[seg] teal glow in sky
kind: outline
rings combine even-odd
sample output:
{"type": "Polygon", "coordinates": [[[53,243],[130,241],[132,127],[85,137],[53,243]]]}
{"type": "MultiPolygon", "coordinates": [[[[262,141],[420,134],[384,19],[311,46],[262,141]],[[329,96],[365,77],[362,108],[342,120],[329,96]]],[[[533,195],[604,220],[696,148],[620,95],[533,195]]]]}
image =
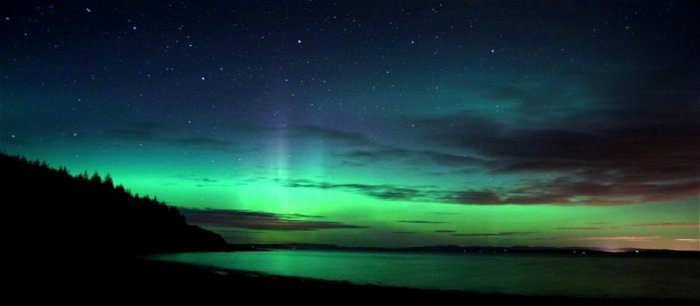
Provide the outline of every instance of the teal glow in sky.
{"type": "Polygon", "coordinates": [[[517,245],[700,249],[700,113],[697,4],[691,1],[614,2],[484,1],[291,2],[263,4],[253,1],[203,3],[184,1],[45,3],[0,3],[0,135],[0,150],[69,167],[75,174],[84,170],[105,172],[134,192],[151,195],[181,208],[189,221],[221,233],[229,242],[284,242],[327,243],[354,246],[405,246],[447,244],[508,246],[517,245]]]}

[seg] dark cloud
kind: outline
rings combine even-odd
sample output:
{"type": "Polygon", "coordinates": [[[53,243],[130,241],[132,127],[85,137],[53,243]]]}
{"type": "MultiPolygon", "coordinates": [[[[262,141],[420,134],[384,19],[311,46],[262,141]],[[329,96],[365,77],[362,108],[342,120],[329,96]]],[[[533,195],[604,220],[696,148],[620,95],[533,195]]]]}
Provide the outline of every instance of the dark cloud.
{"type": "Polygon", "coordinates": [[[513,236],[519,236],[535,234],[540,233],[538,232],[498,232],[496,233],[458,233],[452,234],[452,236],[461,237],[494,237],[513,236]]]}
{"type": "Polygon", "coordinates": [[[444,224],[448,222],[437,221],[419,220],[399,220],[395,222],[403,223],[420,224],[444,224]]]}
{"type": "Polygon", "coordinates": [[[222,180],[207,178],[209,177],[202,177],[186,175],[178,175],[177,178],[194,182],[196,187],[227,187],[231,185],[225,184],[222,180]]]}
{"type": "Polygon", "coordinates": [[[384,163],[390,161],[400,161],[414,165],[436,165],[448,167],[454,167],[471,168],[479,166],[483,163],[480,159],[468,156],[461,156],[433,151],[421,150],[410,150],[378,145],[373,149],[366,149],[354,150],[347,152],[336,154],[341,157],[350,159],[350,162],[360,165],[365,165],[379,163],[384,163]]]}
{"type": "Polygon", "coordinates": [[[363,145],[373,146],[374,142],[370,140],[362,134],[335,129],[312,125],[295,125],[285,129],[292,137],[310,138],[314,138],[332,141],[336,141],[345,142],[346,144],[363,145]]]}
{"type": "Polygon", "coordinates": [[[625,205],[664,200],[665,192],[674,191],[676,195],[684,193],[691,197],[696,188],[693,184],[672,186],[676,189],[665,189],[661,186],[637,185],[611,185],[582,182],[569,182],[564,177],[548,183],[535,183],[526,187],[496,191],[490,190],[445,190],[430,186],[412,186],[372,185],[366,184],[317,182],[303,179],[295,180],[280,181],[285,187],[302,188],[337,189],[357,193],[384,200],[394,200],[472,205],[507,205],[511,204],[526,205],[554,204],[567,205],[625,205]],[[624,197],[620,195],[629,195],[624,197]]]}
{"type": "Polygon", "coordinates": [[[410,119],[429,128],[425,140],[438,146],[444,146],[482,158],[485,162],[480,165],[493,174],[518,175],[533,173],[548,173],[553,179],[546,181],[524,181],[525,187],[519,190],[478,190],[449,194],[448,202],[492,204],[568,204],[615,205],[670,201],[698,196],[700,192],[700,87],[700,62],[691,50],[697,50],[696,44],[683,40],[674,40],[673,44],[648,46],[649,56],[654,59],[654,65],[641,65],[602,70],[594,68],[560,73],[556,80],[543,79],[542,85],[520,84],[496,85],[486,90],[488,96],[495,101],[510,101],[517,106],[512,115],[514,120],[500,120],[474,112],[410,119]]]}
{"type": "Polygon", "coordinates": [[[455,203],[474,204],[503,204],[502,200],[495,192],[489,191],[459,191],[455,192],[446,193],[441,202],[455,203]]]}
{"type": "MultiPolygon", "coordinates": [[[[489,161],[481,165],[494,174],[549,173],[555,178],[549,181],[529,182],[526,188],[509,192],[481,190],[452,194],[448,200],[461,203],[502,204],[568,204],[619,205],[669,201],[698,196],[700,192],[700,102],[700,75],[694,63],[688,67],[642,70],[615,78],[598,76],[608,82],[588,81],[588,89],[598,95],[597,102],[590,105],[588,111],[575,111],[576,117],[561,114],[543,124],[528,122],[518,125],[511,125],[470,113],[450,116],[425,118],[421,124],[429,124],[434,132],[426,140],[456,149],[471,151],[489,161]]],[[[536,97],[519,89],[505,88],[500,94],[511,99],[535,100],[548,99],[540,105],[555,104],[572,106],[559,95],[538,89],[536,97]]]]}
{"type": "Polygon", "coordinates": [[[678,227],[685,228],[700,228],[700,223],[650,223],[646,224],[636,224],[632,226],[645,227],[659,227],[678,228],[678,227]]]}
{"type": "Polygon", "coordinates": [[[147,121],[143,122],[138,122],[130,123],[128,128],[120,128],[108,130],[105,132],[106,136],[123,140],[132,141],[161,141],[161,134],[174,132],[180,130],[178,128],[151,121],[147,121]]]}
{"type": "Polygon", "coordinates": [[[166,144],[194,149],[221,151],[229,151],[234,144],[230,141],[204,136],[168,136],[178,129],[155,123],[148,122],[144,123],[138,123],[126,129],[117,129],[107,130],[105,136],[121,140],[133,142],[146,142],[166,144]]]}
{"type": "Polygon", "coordinates": [[[170,139],[171,142],[187,147],[207,149],[218,150],[227,150],[234,143],[227,141],[213,138],[209,137],[200,136],[198,137],[189,137],[170,139]]]}
{"type": "Polygon", "coordinates": [[[426,164],[452,167],[473,168],[484,162],[476,157],[463,155],[463,156],[435,151],[400,148],[383,144],[362,134],[315,125],[295,125],[287,127],[271,127],[259,126],[255,128],[247,127],[242,130],[254,132],[255,135],[281,133],[292,139],[301,140],[317,140],[343,143],[337,147],[334,156],[341,158],[346,165],[365,166],[377,163],[383,163],[397,161],[415,165],[422,165],[426,164]]]}
{"type": "Polygon", "coordinates": [[[315,219],[326,218],[326,216],[313,215],[309,215],[303,214],[294,213],[292,214],[283,214],[279,215],[282,216],[286,218],[298,219],[299,218],[310,219],[308,218],[315,219]]]}
{"type": "Polygon", "coordinates": [[[529,205],[544,204],[579,205],[626,205],[666,201],[697,196],[700,188],[697,182],[655,183],[639,183],[619,182],[615,183],[588,181],[566,177],[561,177],[548,182],[533,183],[525,187],[495,192],[488,190],[445,192],[441,202],[461,204],[470,204],[491,205],[514,204],[529,205]]]}
{"type": "Polygon", "coordinates": [[[655,201],[670,200],[668,193],[678,196],[682,195],[689,197],[696,195],[697,186],[691,183],[672,186],[641,184],[626,184],[612,185],[590,182],[573,182],[565,178],[560,178],[548,183],[534,183],[525,187],[495,191],[491,190],[470,190],[466,191],[452,190],[444,190],[429,186],[404,186],[318,182],[307,180],[289,180],[281,182],[285,187],[301,188],[336,189],[358,193],[378,199],[474,205],[507,205],[511,204],[524,205],[558,204],[563,205],[605,205],[610,206],[636,204],[655,201]]]}
{"type": "Polygon", "coordinates": [[[328,229],[362,229],[368,227],[329,221],[311,221],[306,219],[312,219],[323,218],[323,216],[312,216],[300,214],[278,214],[266,212],[239,210],[227,210],[207,209],[203,210],[189,209],[180,209],[188,221],[197,224],[204,226],[209,226],[250,229],[257,230],[309,231],[328,229]]]}
{"type": "Polygon", "coordinates": [[[218,183],[219,181],[220,180],[204,177],[200,177],[184,175],[178,175],[177,178],[188,180],[196,182],[209,183],[218,183]]]}
{"type": "Polygon", "coordinates": [[[589,196],[581,190],[569,190],[570,187],[559,189],[553,188],[549,185],[539,188],[539,184],[525,188],[498,192],[488,190],[482,191],[466,191],[446,192],[441,202],[460,204],[489,205],[506,205],[510,204],[527,205],[550,204],[575,205],[618,205],[633,204],[638,203],[631,200],[612,200],[599,194],[594,194],[589,196]]]}
{"type": "Polygon", "coordinates": [[[536,238],[536,240],[551,240],[574,241],[617,241],[640,242],[644,242],[653,240],[661,238],[660,236],[593,236],[589,237],[544,237],[536,238]]]}
{"type": "Polygon", "coordinates": [[[296,180],[280,181],[285,187],[300,188],[336,189],[354,192],[381,199],[394,200],[400,200],[417,201],[421,199],[427,199],[425,193],[415,188],[389,185],[375,185],[351,183],[346,184],[342,183],[316,182],[302,179],[296,180]]]}
{"type": "Polygon", "coordinates": [[[585,226],[581,227],[561,227],[555,228],[558,230],[604,230],[617,229],[617,227],[599,226],[585,226]]]}
{"type": "Polygon", "coordinates": [[[484,162],[475,157],[455,155],[436,151],[411,149],[401,148],[380,143],[362,134],[313,125],[296,125],[283,128],[270,128],[269,131],[287,133],[290,137],[300,139],[314,139],[332,142],[341,142],[344,146],[338,148],[334,155],[344,160],[346,165],[365,166],[377,163],[384,163],[394,161],[398,161],[411,164],[421,164],[437,165],[449,167],[474,167],[484,162]]]}
{"type": "Polygon", "coordinates": [[[378,148],[374,150],[370,149],[354,150],[347,152],[336,154],[341,157],[348,158],[354,162],[358,162],[362,164],[367,164],[407,158],[410,155],[407,150],[392,149],[386,148],[382,149],[378,148]]]}
{"type": "Polygon", "coordinates": [[[531,190],[526,188],[511,190],[506,190],[499,192],[487,190],[479,191],[462,191],[444,190],[429,186],[411,186],[377,185],[350,183],[340,183],[318,182],[307,180],[290,180],[281,183],[288,187],[301,188],[336,189],[363,194],[375,198],[387,200],[398,200],[420,202],[432,202],[458,204],[491,205],[523,204],[521,205],[551,204],[583,205],[595,200],[597,205],[621,205],[635,203],[627,201],[614,201],[604,198],[600,194],[590,193],[591,197],[581,197],[585,194],[582,189],[578,194],[579,198],[572,198],[572,195],[563,188],[554,190],[551,186],[547,186],[548,189],[541,188],[531,190]]]}

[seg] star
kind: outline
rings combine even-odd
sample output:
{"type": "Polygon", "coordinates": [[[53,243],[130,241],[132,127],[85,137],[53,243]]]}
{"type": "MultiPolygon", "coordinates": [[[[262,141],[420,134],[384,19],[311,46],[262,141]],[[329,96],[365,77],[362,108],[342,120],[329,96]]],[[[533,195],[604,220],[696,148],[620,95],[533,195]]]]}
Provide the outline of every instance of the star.
{"type": "MultiPolygon", "coordinates": [[[[688,38],[699,35],[692,9],[686,2],[631,4],[583,2],[577,8],[607,14],[579,14],[566,28],[567,35],[554,35],[562,25],[559,5],[507,2],[433,1],[410,6],[399,1],[325,4],[310,1],[276,10],[261,3],[214,3],[154,0],[134,5],[127,1],[60,1],[61,5],[42,4],[0,13],[0,31],[8,38],[1,49],[7,66],[0,75],[8,111],[0,113],[0,152],[45,159],[53,164],[120,174],[115,177],[141,193],[150,190],[183,206],[244,209],[253,207],[283,221],[287,213],[328,213],[328,222],[320,222],[319,235],[298,235],[285,225],[283,231],[242,234],[241,240],[302,242],[402,246],[429,243],[509,243],[567,245],[570,241],[540,240],[540,235],[510,235],[510,230],[539,231],[537,223],[518,219],[520,212],[531,210],[536,221],[549,222],[541,237],[577,237],[585,232],[557,229],[599,221],[600,213],[568,206],[626,204],[624,212],[616,207],[613,225],[682,220],[691,202],[678,197],[691,195],[697,167],[690,156],[699,134],[695,128],[697,105],[688,102],[697,61],[688,38]],[[659,199],[679,207],[677,213],[636,221],[635,211],[646,217],[655,209],[634,205],[659,199]],[[416,226],[415,240],[380,239],[384,230],[416,226]],[[394,223],[414,215],[426,220],[445,219],[445,228],[394,223]],[[507,225],[461,222],[460,216],[476,212],[487,220],[510,218],[507,225]],[[194,189],[201,181],[180,178],[183,173],[211,178],[211,188],[194,189]],[[450,227],[463,236],[442,233],[433,241],[432,231],[450,227]],[[211,201],[198,202],[189,191],[213,195],[211,201]],[[321,231],[342,223],[359,225],[338,231],[321,231]],[[134,165],[150,165],[142,171],[130,172],[134,165]],[[409,211],[415,201],[427,209],[409,211]],[[365,239],[361,233],[377,234],[378,239],[365,239]],[[342,207],[323,206],[338,199],[342,207]],[[181,187],[159,187],[172,181],[181,187]],[[75,152],[86,161],[71,160],[75,152]]],[[[693,233],[693,229],[644,243],[667,247],[693,233]]],[[[632,227],[628,229],[656,235],[653,227],[632,227]]],[[[615,240],[602,240],[599,245],[614,245],[615,240]]],[[[595,240],[572,240],[594,246],[595,240]]]]}

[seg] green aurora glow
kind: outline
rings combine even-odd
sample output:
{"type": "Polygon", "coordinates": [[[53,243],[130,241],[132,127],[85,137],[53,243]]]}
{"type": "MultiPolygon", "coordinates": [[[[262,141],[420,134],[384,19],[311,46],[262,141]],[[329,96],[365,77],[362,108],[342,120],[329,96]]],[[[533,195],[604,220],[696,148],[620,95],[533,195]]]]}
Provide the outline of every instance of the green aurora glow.
{"type": "MultiPolygon", "coordinates": [[[[656,248],[700,250],[698,126],[698,60],[689,42],[698,37],[697,21],[681,6],[666,10],[634,4],[579,4],[579,10],[558,12],[555,7],[522,8],[520,2],[469,4],[454,1],[435,15],[424,14],[434,2],[411,3],[406,10],[415,14],[397,15],[399,1],[360,11],[341,21],[305,16],[301,8],[269,8],[277,18],[264,19],[260,10],[242,5],[237,11],[208,9],[192,2],[190,11],[152,9],[156,4],[131,7],[117,3],[94,3],[90,13],[73,4],[55,9],[71,22],[40,16],[33,8],[8,8],[1,35],[12,40],[2,53],[1,126],[3,151],[49,162],[78,174],[85,170],[110,175],[133,192],[150,195],[181,208],[190,221],[218,232],[232,243],[325,243],[352,246],[484,245],[583,246],[610,248],[656,248]],[[136,17],[141,10],[151,12],[149,17],[136,17]],[[206,15],[210,23],[198,23],[206,15]]],[[[317,10],[339,15],[347,10],[318,4],[317,10]]]]}

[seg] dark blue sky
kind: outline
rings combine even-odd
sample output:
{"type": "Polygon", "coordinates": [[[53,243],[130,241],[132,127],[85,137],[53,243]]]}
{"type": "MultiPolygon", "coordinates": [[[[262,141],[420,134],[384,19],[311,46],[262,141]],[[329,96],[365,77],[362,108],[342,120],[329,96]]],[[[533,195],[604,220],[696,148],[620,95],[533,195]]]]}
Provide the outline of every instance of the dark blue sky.
{"type": "Polygon", "coordinates": [[[12,1],[0,3],[0,135],[0,150],[80,170],[107,172],[135,191],[156,195],[178,206],[197,210],[188,212],[195,221],[227,234],[229,240],[324,242],[354,244],[488,243],[571,244],[571,240],[599,245],[696,248],[700,162],[699,99],[700,78],[698,4],[691,1],[190,1],[12,1]],[[583,230],[598,221],[611,225],[591,231],[556,230],[572,223],[583,230]],[[533,215],[532,219],[520,219],[523,210],[533,215]],[[638,226],[634,224],[680,224],[668,226],[638,226]]]}

